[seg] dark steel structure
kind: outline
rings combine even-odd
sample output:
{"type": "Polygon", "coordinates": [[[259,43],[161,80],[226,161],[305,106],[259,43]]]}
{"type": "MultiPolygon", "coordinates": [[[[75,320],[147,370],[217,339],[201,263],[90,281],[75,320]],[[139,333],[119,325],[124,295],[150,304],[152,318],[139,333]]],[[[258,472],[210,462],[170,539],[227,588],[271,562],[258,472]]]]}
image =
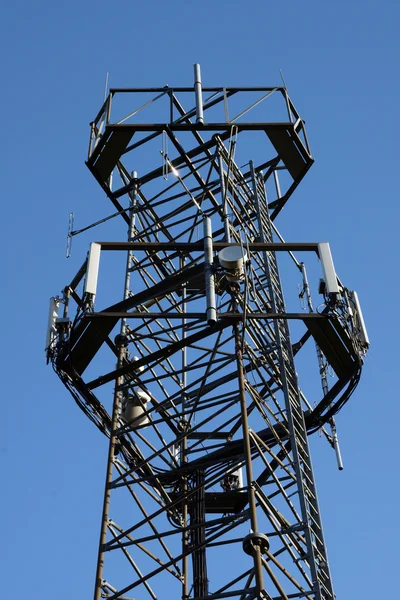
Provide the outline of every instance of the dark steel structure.
{"type": "MultiPolygon", "coordinates": [[[[127,241],[92,242],[87,259],[61,296],[52,299],[46,352],[55,370],[80,407],[109,439],[109,446],[94,599],[177,598],[197,600],[235,598],[332,600],[334,596],[307,436],[319,429],[335,449],[340,469],[341,461],[334,418],[358,383],[368,340],[356,294],[337,279],[327,243],[285,243],[274,221],[313,163],[304,124],[284,87],[202,87],[199,65],[195,65],[195,80],[192,88],[111,89],[92,125],[87,165],[117,211],[97,223],[123,221],[128,229],[127,241]],[[322,396],[308,400],[299,386],[294,357],[302,351],[322,383],[322,396]],[[280,278],[288,281],[293,272],[298,278],[305,310],[287,311],[280,278]],[[314,310],[304,260],[316,271],[322,264],[319,310],[314,310]],[[328,365],[336,375],[329,389],[327,375],[328,365]],[[99,258],[106,263],[98,281],[99,258]],[[111,281],[120,280],[121,296],[111,281]],[[288,258],[280,271],[277,259],[288,258]]],[[[69,242],[76,233],[70,226],[69,242]]]]}

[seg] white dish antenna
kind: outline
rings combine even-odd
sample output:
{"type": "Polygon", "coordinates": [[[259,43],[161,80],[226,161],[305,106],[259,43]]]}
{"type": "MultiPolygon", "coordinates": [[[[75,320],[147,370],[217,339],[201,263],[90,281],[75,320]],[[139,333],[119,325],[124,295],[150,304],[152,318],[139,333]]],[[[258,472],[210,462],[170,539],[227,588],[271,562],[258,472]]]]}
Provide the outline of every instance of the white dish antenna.
{"type": "Polygon", "coordinates": [[[246,250],[241,245],[232,245],[224,248],[218,253],[220,265],[225,269],[227,279],[233,282],[238,281],[243,278],[244,270],[244,264],[248,258],[246,250]]]}

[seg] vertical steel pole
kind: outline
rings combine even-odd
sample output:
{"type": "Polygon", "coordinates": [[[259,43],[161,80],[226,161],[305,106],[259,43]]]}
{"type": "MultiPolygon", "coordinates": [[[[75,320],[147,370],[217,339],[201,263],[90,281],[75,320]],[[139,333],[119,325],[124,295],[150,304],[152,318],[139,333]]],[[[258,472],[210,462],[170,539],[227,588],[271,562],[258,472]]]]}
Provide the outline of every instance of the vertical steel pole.
{"type": "MultiPolygon", "coordinates": [[[[107,536],[107,530],[111,487],[113,476],[113,467],[115,452],[118,442],[116,431],[119,425],[119,417],[121,409],[120,396],[119,388],[123,382],[123,378],[119,377],[116,381],[114,396],[112,418],[112,425],[110,437],[107,464],[106,478],[103,505],[101,526],[95,584],[94,600],[101,600],[103,571],[104,563],[105,547],[107,536]]],[[[117,363],[118,367],[122,366],[125,353],[125,349],[122,345],[119,350],[118,359],[117,363]]]]}
{"type": "MultiPolygon", "coordinates": [[[[240,402],[244,449],[244,454],[246,470],[246,482],[248,495],[250,518],[251,528],[253,532],[258,533],[258,528],[256,507],[255,494],[253,486],[253,479],[250,438],[249,431],[245,387],[245,381],[243,364],[242,343],[242,336],[239,328],[239,324],[235,322],[234,328],[236,357],[240,402]]],[[[264,589],[263,578],[261,554],[261,550],[259,546],[255,544],[253,555],[255,574],[257,598],[260,598],[261,591],[264,589]]],[[[233,303],[235,312],[237,309],[237,303],[235,299],[233,303]]]]}
{"type": "MultiPolygon", "coordinates": [[[[189,558],[188,549],[190,542],[189,531],[185,528],[182,535],[182,552],[183,556],[182,561],[182,600],[188,600],[189,596],[189,558]]],[[[186,397],[187,375],[186,371],[187,361],[187,350],[185,345],[182,349],[182,428],[186,428],[186,397]]],[[[181,467],[187,463],[187,439],[186,435],[182,438],[180,461],[181,467]]],[[[182,504],[182,522],[184,529],[188,524],[188,502],[186,498],[182,504]]],[[[186,314],[186,283],[182,290],[182,313],[186,314]]],[[[182,480],[182,486],[183,496],[186,496],[188,489],[187,475],[183,475],[182,480]]],[[[186,336],[186,318],[182,317],[182,341],[186,336]]],[[[185,257],[180,258],[180,269],[183,269],[185,265],[185,257]]]]}
{"type": "MultiPolygon", "coordinates": [[[[102,516],[95,584],[94,600],[101,600],[104,560],[110,502],[111,487],[113,476],[113,470],[114,460],[118,443],[118,437],[116,433],[119,426],[119,420],[121,412],[121,404],[122,396],[120,389],[124,382],[123,375],[117,378],[115,385],[112,415],[112,423],[110,436],[103,504],[102,516]]],[[[137,184],[135,182],[132,194],[130,196],[130,220],[128,232],[128,242],[134,237],[135,223],[135,213],[132,211],[136,204],[137,184]]],[[[124,290],[124,299],[128,298],[130,290],[130,271],[132,255],[131,251],[128,251],[127,257],[124,290]]],[[[122,342],[119,348],[118,353],[117,368],[122,368],[126,352],[126,345],[122,342]]],[[[126,334],[126,319],[121,320],[121,336],[126,334]]],[[[132,172],[133,179],[136,180],[137,176],[136,172],[132,172]]]]}
{"type": "MultiPolygon", "coordinates": [[[[128,242],[132,241],[134,237],[135,233],[135,217],[134,208],[136,207],[137,193],[137,172],[133,170],[132,174],[132,178],[134,183],[132,191],[129,195],[130,208],[129,217],[128,242]]],[[[133,251],[129,250],[127,254],[126,271],[125,275],[124,294],[124,300],[128,299],[130,292],[130,271],[133,255],[133,251]]],[[[126,330],[126,319],[122,319],[121,324],[121,334],[125,334],[126,330]]]]}
{"type": "Polygon", "coordinates": [[[207,559],[206,552],[206,539],[205,526],[206,522],[205,505],[204,474],[204,470],[198,469],[195,474],[194,485],[196,489],[191,501],[191,525],[193,525],[191,532],[191,537],[192,545],[196,548],[192,554],[193,576],[193,592],[194,598],[198,598],[208,597],[207,559]]]}

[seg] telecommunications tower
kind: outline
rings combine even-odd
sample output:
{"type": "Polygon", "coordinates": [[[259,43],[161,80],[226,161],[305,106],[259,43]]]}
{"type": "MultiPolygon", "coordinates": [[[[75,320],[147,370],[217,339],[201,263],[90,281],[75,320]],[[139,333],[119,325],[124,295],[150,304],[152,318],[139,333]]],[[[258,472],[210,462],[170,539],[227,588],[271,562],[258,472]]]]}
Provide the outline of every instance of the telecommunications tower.
{"type": "MultiPolygon", "coordinates": [[[[87,166],[115,208],[112,213],[83,230],[98,226],[95,240],[89,246],[86,260],[61,295],[51,299],[46,351],[48,360],[81,409],[109,440],[94,599],[143,600],[292,599],[333,600],[334,595],[307,436],[319,430],[335,450],[338,466],[342,465],[334,418],[356,387],[369,343],[357,295],[337,278],[328,242],[285,242],[277,226],[278,217],[313,162],[304,125],[285,87],[202,87],[199,65],[195,65],[193,87],[112,88],[91,125],[87,166]],[[306,382],[302,383],[301,368],[306,368],[306,382]]],[[[68,247],[76,233],[71,216],[68,247]]]]}

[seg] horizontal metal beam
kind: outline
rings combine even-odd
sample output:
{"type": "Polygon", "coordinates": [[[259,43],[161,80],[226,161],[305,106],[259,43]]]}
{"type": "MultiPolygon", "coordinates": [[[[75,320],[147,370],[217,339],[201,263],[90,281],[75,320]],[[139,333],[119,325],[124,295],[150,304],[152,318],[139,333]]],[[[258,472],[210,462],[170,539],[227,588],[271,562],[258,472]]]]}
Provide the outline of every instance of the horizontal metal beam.
{"type": "MultiPolygon", "coordinates": [[[[102,250],[115,251],[122,250],[133,251],[174,251],[191,252],[200,251],[204,252],[204,241],[200,240],[196,242],[129,242],[95,242],[101,245],[102,250]]],[[[314,242],[309,243],[305,242],[288,242],[282,243],[252,242],[247,245],[250,250],[257,251],[312,251],[318,253],[318,243],[314,242]]],[[[213,241],[213,247],[217,250],[230,246],[236,246],[239,244],[219,241],[213,241]]]]}
{"type": "MultiPolygon", "coordinates": [[[[101,318],[121,318],[156,319],[197,319],[206,320],[206,312],[191,312],[187,313],[181,312],[148,312],[106,312],[88,313],[84,314],[84,318],[89,320],[101,318]]],[[[288,319],[295,320],[326,319],[330,316],[317,313],[290,313],[246,312],[246,320],[259,319],[288,319]]],[[[220,319],[228,319],[236,321],[242,321],[244,317],[243,313],[233,313],[226,312],[217,314],[220,319]]]]}
{"type": "Polygon", "coordinates": [[[235,121],[234,123],[220,122],[200,124],[200,123],[175,122],[171,123],[146,123],[124,124],[110,124],[106,126],[106,132],[117,131],[126,133],[131,132],[162,132],[168,128],[173,131],[219,131],[217,132],[231,131],[233,126],[239,131],[267,131],[276,130],[280,131],[284,128],[294,130],[294,124],[289,122],[245,122],[235,121]]]}
{"type": "MultiPolygon", "coordinates": [[[[132,88],[110,88],[110,94],[121,93],[159,93],[166,92],[185,93],[185,92],[193,94],[194,90],[193,87],[173,87],[166,86],[162,87],[132,88]]],[[[202,87],[202,92],[219,92],[223,93],[224,89],[227,92],[248,92],[279,91],[283,92],[286,88],[277,86],[271,87],[258,86],[252,87],[217,87],[202,87]]]]}

